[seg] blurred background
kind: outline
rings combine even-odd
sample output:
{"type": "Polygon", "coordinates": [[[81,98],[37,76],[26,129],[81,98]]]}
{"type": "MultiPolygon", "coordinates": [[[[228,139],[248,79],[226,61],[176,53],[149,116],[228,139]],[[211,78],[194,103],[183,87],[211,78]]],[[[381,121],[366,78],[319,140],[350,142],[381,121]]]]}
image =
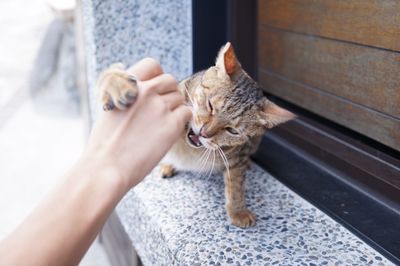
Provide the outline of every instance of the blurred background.
{"type": "MultiPolygon", "coordinates": [[[[9,233],[19,224],[61,178],[69,168],[78,158],[85,144],[86,135],[84,123],[81,113],[80,93],[77,87],[76,58],[73,17],[75,5],[75,1],[15,0],[1,0],[0,5],[0,74],[0,212],[0,240],[9,233]]],[[[96,240],[80,265],[110,265],[102,248],[96,240]]]]}

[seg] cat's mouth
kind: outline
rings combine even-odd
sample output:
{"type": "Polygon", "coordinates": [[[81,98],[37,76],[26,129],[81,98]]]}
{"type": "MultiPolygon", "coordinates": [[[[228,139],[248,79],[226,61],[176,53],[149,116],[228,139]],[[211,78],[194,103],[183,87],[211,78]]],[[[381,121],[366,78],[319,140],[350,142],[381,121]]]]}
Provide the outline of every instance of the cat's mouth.
{"type": "Polygon", "coordinates": [[[201,147],[202,146],[204,145],[200,142],[200,136],[194,133],[193,129],[191,128],[190,128],[187,135],[188,140],[191,145],[197,148],[201,147]]]}

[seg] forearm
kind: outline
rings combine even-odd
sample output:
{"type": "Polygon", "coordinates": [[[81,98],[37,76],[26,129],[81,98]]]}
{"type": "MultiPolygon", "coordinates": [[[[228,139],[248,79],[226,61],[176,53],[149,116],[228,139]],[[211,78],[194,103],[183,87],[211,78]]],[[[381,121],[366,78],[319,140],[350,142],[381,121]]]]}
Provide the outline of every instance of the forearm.
{"type": "Polygon", "coordinates": [[[2,263],[9,265],[77,265],[113,209],[126,192],[127,186],[123,183],[114,168],[98,164],[105,160],[93,160],[96,164],[92,163],[90,159],[84,159],[77,164],[67,175],[64,180],[37,208],[9,237],[0,244],[0,255],[2,263]]]}
{"type": "Polygon", "coordinates": [[[192,114],[189,108],[183,105],[184,98],[176,92],[176,81],[171,75],[163,74],[161,67],[154,59],[147,58],[134,65],[128,72],[135,75],[139,80],[136,84],[140,94],[134,105],[125,111],[101,112],[94,125],[88,146],[86,155],[67,175],[64,180],[14,232],[6,239],[0,243],[0,255],[1,265],[77,265],[84,254],[118,202],[129,189],[139,183],[142,179],[161,159],[180,135],[185,125],[191,118],[192,114]]]}

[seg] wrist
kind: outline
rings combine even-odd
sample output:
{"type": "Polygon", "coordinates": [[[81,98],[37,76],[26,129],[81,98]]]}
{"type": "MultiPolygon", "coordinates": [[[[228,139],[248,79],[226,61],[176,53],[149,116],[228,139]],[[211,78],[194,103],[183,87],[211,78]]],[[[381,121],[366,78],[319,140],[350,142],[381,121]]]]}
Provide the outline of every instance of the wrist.
{"type": "Polygon", "coordinates": [[[98,184],[100,183],[109,189],[109,191],[122,196],[131,188],[129,181],[123,174],[124,172],[118,164],[113,156],[108,155],[101,152],[94,153],[96,154],[88,153],[84,154],[77,164],[77,169],[84,172],[86,177],[93,180],[89,180],[98,184]]]}

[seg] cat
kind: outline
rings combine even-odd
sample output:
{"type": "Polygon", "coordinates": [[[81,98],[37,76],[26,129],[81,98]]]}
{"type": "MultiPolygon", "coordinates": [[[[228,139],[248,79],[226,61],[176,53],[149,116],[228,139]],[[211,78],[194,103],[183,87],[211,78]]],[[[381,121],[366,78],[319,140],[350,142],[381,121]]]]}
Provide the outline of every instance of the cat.
{"type": "MultiPolygon", "coordinates": [[[[219,52],[214,66],[193,75],[180,82],[178,86],[179,91],[185,96],[186,103],[192,107],[193,113],[193,118],[187,125],[181,137],[173,146],[161,162],[161,173],[163,177],[172,177],[177,170],[202,171],[206,173],[224,171],[226,210],[232,224],[242,228],[253,226],[256,222],[256,216],[246,207],[245,198],[245,173],[250,164],[250,157],[258,147],[262,136],[266,130],[294,118],[294,114],[274,104],[265,97],[261,88],[242,68],[236,56],[232,45],[228,42],[219,52]]],[[[103,105],[105,110],[116,108],[125,110],[137,97],[137,89],[135,79],[126,72],[121,63],[112,66],[100,76],[98,85],[103,105]]]]}

